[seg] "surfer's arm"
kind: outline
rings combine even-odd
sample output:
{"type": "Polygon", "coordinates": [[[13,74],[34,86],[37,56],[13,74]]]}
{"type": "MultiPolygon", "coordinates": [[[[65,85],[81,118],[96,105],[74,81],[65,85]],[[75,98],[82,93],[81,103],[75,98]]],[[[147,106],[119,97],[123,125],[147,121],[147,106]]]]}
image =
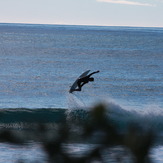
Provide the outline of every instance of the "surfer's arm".
{"type": "Polygon", "coordinates": [[[96,73],[99,73],[101,71],[94,71],[96,72],[92,72],[92,73],[88,75],[89,77],[96,73]]]}

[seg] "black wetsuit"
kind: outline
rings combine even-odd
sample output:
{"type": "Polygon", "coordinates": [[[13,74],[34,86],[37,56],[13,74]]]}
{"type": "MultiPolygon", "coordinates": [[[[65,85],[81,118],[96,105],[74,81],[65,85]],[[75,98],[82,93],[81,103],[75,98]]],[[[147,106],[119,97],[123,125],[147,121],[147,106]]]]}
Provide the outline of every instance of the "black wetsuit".
{"type": "MultiPolygon", "coordinates": [[[[94,72],[82,78],[78,79],[77,85],[78,83],[78,89],[74,90],[77,91],[81,91],[82,86],[83,86],[89,82],[91,81],[90,78],[93,74],[97,73],[100,71],[95,71],[97,72],[94,72]]],[[[93,79],[94,79],[94,78],[93,77],[93,79]]],[[[93,81],[93,80],[92,79],[92,81],[93,81]]]]}

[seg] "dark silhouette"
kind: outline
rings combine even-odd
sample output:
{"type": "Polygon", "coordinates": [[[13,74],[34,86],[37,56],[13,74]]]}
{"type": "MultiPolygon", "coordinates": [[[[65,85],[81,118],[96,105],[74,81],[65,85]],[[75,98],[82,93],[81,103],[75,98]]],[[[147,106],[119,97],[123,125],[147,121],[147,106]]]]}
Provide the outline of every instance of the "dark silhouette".
{"type": "Polygon", "coordinates": [[[101,71],[97,71],[93,72],[90,74],[82,78],[79,78],[77,82],[78,88],[78,89],[73,90],[76,91],[81,91],[82,86],[83,86],[89,82],[93,82],[94,80],[93,76],[92,78],[91,76],[96,73],[99,73],[101,71]]]}

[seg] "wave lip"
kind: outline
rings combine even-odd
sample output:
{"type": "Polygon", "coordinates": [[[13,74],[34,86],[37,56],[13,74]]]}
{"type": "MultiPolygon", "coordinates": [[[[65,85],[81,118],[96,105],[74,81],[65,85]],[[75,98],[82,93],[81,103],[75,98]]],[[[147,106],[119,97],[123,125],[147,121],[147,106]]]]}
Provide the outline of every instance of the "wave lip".
{"type": "Polygon", "coordinates": [[[0,124],[17,123],[60,123],[64,121],[65,121],[65,109],[55,108],[48,108],[36,109],[20,108],[17,108],[13,109],[0,109],[0,124]]]}
{"type": "MultiPolygon", "coordinates": [[[[17,108],[13,109],[0,109],[0,126],[1,128],[6,126],[10,124],[13,124],[13,126],[17,126],[16,125],[20,126],[23,124],[32,124],[36,123],[51,124],[58,124],[63,123],[70,120],[78,120],[81,122],[87,121],[89,117],[89,108],[79,108],[75,109],[75,108],[71,109],[53,108],[32,109],[24,108],[17,108]]],[[[147,109],[139,110],[141,109],[135,110],[126,110],[120,106],[112,102],[109,102],[106,106],[107,110],[107,114],[106,117],[113,123],[118,127],[119,131],[125,132],[130,124],[135,124],[140,126],[145,129],[151,129],[155,132],[160,134],[158,135],[163,135],[163,114],[162,110],[156,107],[154,107],[147,109]]]]}

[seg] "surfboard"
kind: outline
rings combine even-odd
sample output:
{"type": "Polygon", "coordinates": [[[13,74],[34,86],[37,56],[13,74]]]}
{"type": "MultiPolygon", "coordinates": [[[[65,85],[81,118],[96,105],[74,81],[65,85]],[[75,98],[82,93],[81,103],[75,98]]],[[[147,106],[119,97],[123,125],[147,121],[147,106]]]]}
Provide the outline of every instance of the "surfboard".
{"type": "Polygon", "coordinates": [[[79,76],[75,81],[70,88],[69,93],[72,93],[77,87],[77,83],[78,79],[82,78],[86,76],[87,76],[90,71],[91,70],[88,70],[86,71],[79,76]]]}

